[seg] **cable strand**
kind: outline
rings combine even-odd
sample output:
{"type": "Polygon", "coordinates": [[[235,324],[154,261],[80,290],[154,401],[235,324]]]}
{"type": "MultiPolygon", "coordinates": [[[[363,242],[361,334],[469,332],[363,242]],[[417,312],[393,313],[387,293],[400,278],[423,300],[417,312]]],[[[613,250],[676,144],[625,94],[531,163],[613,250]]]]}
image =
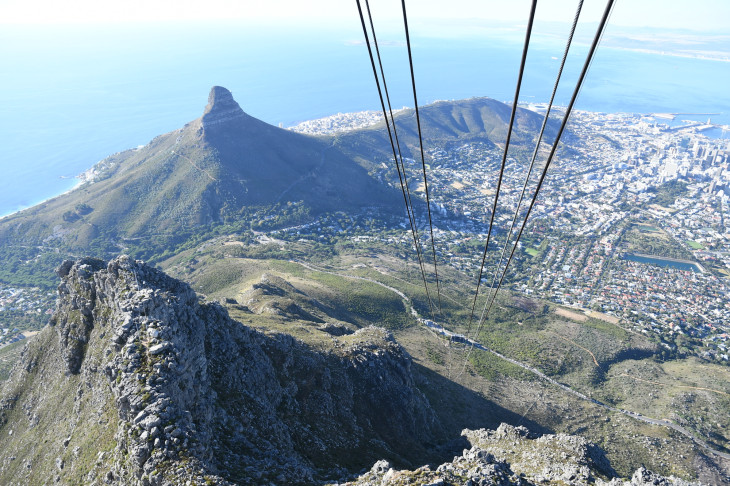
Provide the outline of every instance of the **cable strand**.
{"type": "Polygon", "coordinates": [[[365,39],[374,75],[380,101],[383,113],[393,155],[399,177],[405,205],[409,215],[409,221],[411,225],[411,230],[418,256],[422,276],[431,314],[433,314],[433,305],[428,286],[424,268],[419,249],[419,242],[417,238],[414,223],[406,196],[404,185],[393,139],[387,114],[380,84],[369,38],[361,5],[360,0],[356,0],[365,39]]]}
{"type": "MultiPolygon", "coordinates": [[[[390,99],[383,66],[373,22],[371,11],[369,4],[369,0],[365,0],[365,4],[368,15],[369,22],[377,57],[384,90],[393,131],[398,157],[396,160],[397,165],[399,160],[403,179],[402,184],[405,188],[407,200],[406,209],[409,215],[409,221],[412,217],[411,227],[415,234],[415,238],[418,243],[416,249],[419,261],[419,263],[423,261],[423,252],[420,240],[414,206],[412,201],[407,177],[407,173],[402,154],[394,116],[390,99]]],[[[423,264],[421,263],[422,270],[425,278],[425,271],[423,271],[423,264]]],[[[431,313],[433,318],[433,311],[431,313]]]]}
{"type": "MultiPolygon", "coordinates": [[[[593,56],[601,38],[615,0],[608,0],[604,13],[600,22],[590,49],[563,119],[542,172],[524,220],[521,225],[517,238],[499,282],[497,289],[498,291],[501,286],[517,246],[545,179],[547,173],[560,141],[561,136],[564,131],[586,75],[593,60],[593,56]]],[[[489,304],[488,309],[485,303],[486,314],[483,313],[483,317],[488,316],[494,302],[494,297],[489,304]]],[[[466,357],[467,359],[475,346],[472,345],[466,357]]],[[[479,327],[481,327],[481,321],[479,327]]]]}
{"type": "Polygon", "coordinates": [[[427,179],[420,118],[414,72],[410,39],[407,18],[405,0],[401,0],[409,63],[413,93],[418,133],[424,185],[426,197],[426,201],[428,216],[433,257],[434,269],[437,291],[439,315],[443,316],[441,302],[440,287],[437,266],[437,262],[434,239],[432,218],[430,207],[430,199],[427,179]]]}
{"type": "MultiPolygon", "coordinates": [[[[499,261],[495,269],[490,287],[490,290],[495,288],[495,283],[497,283],[497,278],[512,237],[522,204],[538,153],[551,112],[553,104],[572,42],[576,27],[579,19],[583,4],[583,0],[579,0],[577,8],[558,72],[553,88],[546,112],[530,162],[528,170],[524,183],[505,243],[502,249],[499,261]]],[[[491,299],[495,298],[498,288],[491,294],[491,299]]]]}
{"type": "Polygon", "coordinates": [[[479,292],[482,277],[494,222],[508,151],[515,118],[520,90],[525,67],[535,13],[537,0],[533,0],[531,6],[530,14],[525,36],[525,40],[521,60],[520,66],[510,118],[506,140],[499,174],[497,186],[492,209],[486,242],[483,253],[473,302],[472,305],[466,334],[468,338],[470,333],[479,292]]]}

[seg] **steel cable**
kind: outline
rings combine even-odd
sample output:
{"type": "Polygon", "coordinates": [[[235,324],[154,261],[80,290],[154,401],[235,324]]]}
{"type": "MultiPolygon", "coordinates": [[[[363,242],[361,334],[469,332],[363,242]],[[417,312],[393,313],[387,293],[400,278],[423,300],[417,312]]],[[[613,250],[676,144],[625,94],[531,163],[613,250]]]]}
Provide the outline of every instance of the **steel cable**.
{"type": "Polygon", "coordinates": [[[356,0],[365,39],[375,79],[379,97],[384,117],[392,151],[398,174],[405,205],[408,213],[413,238],[417,253],[422,276],[431,314],[433,315],[433,305],[428,286],[420,250],[420,242],[417,235],[415,223],[405,190],[403,177],[398,159],[394,142],[380,84],[369,38],[366,25],[361,6],[360,0],[356,0]]]}
{"type": "MultiPolygon", "coordinates": [[[[606,7],[598,27],[585,62],[579,77],[552,147],[540,177],[526,214],[504,270],[501,276],[497,289],[498,291],[501,286],[514,253],[543,184],[547,173],[560,141],[561,136],[564,131],[586,75],[592,62],[595,51],[599,43],[614,4],[614,0],[608,0],[606,7]]],[[[487,308],[487,303],[485,303],[486,312],[482,314],[483,318],[487,318],[494,302],[494,298],[492,298],[487,308]]],[[[473,349],[472,345],[464,362],[464,366],[470,354],[473,349]]],[[[483,321],[481,319],[477,331],[478,332],[481,327],[483,321]]]]}

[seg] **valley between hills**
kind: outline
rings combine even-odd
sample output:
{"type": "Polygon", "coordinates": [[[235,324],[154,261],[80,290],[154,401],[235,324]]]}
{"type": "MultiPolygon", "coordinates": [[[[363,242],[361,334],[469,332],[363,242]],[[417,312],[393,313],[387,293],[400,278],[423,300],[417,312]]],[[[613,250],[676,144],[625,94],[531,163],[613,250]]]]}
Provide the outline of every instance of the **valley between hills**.
{"type": "MultiPolygon", "coordinates": [[[[498,154],[510,108],[489,98],[437,103],[423,109],[441,294],[439,312],[430,312],[429,297],[436,300],[433,270],[425,265],[429,296],[424,289],[382,123],[335,134],[305,135],[272,127],[245,114],[226,89],[215,87],[203,117],[138,149],[112,155],[87,173],[88,182],[76,191],[0,220],[2,287],[19,294],[35,292],[31,307],[4,305],[2,327],[42,331],[21,354],[17,343],[0,349],[3,359],[19,363],[4,386],[0,434],[12,433],[0,448],[0,478],[26,478],[24,484],[137,481],[141,484],[173,484],[176,467],[214,482],[250,484],[345,480],[381,459],[389,460],[355,481],[392,481],[401,467],[403,484],[431,484],[437,466],[472,446],[495,451],[491,460],[475,449],[439,473],[459,485],[458,465],[471,474],[474,461],[490,465],[492,478],[516,482],[518,464],[530,481],[575,484],[631,477],[640,468],[690,481],[723,485],[730,476],[730,369],[727,365],[727,289],[723,181],[727,147],[693,131],[667,131],[643,117],[578,114],[553,175],[490,314],[481,324],[468,325],[498,154]],[[225,381],[241,379],[221,372],[237,351],[205,336],[200,350],[211,373],[203,380],[219,398],[212,404],[197,403],[200,391],[184,391],[167,350],[152,354],[155,343],[173,342],[180,362],[187,352],[162,316],[172,313],[182,330],[185,315],[198,315],[207,333],[219,333],[211,316],[223,312],[241,350],[270,360],[273,368],[254,372],[264,391],[267,372],[281,384],[262,407],[272,429],[254,429],[262,440],[276,428],[267,456],[259,454],[262,442],[246,437],[234,396],[225,394],[225,381]],[[319,431],[308,431],[309,406],[300,393],[325,393],[304,378],[307,363],[358,363],[361,352],[369,368],[384,359],[386,375],[407,368],[399,408],[408,418],[391,417],[386,428],[356,405],[358,399],[379,401],[377,376],[338,373],[338,365],[327,365],[355,395],[355,405],[342,412],[340,424],[359,424],[337,436],[330,421],[319,431]],[[136,428],[135,411],[172,399],[171,389],[205,412],[157,448],[150,429],[136,428]],[[597,444],[602,454],[572,452],[560,475],[535,461],[532,436],[567,433],[597,444]],[[60,278],[50,271],[64,260],[91,256],[109,261],[122,252],[151,264],[80,262],[59,272],[74,301],[54,292],[60,278]],[[698,264],[703,271],[659,266],[623,259],[630,252],[698,264]],[[42,406],[44,385],[65,405],[57,414],[74,424],[72,435],[42,406]],[[166,294],[184,295],[193,312],[182,306],[163,312],[166,294]],[[306,451],[305,436],[336,454],[328,460],[306,451]],[[149,275],[150,282],[124,282],[112,270],[149,275]],[[125,311],[146,327],[119,331],[125,311]],[[158,275],[152,266],[191,286],[196,295],[158,275]],[[72,413],[98,424],[120,424],[107,431],[85,425],[72,413]],[[45,326],[53,299],[60,295],[53,326],[45,326]],[[133,295],[150,300],[149,311],[135,310],[133,295]],[[221,442],[210,439],[228,427],[240,431],[221,442]],[[494,429],[499,434],[466,432],[468,444],[457,441],[464,430],[494,429]],[[139,403],[120,400],[131,392],[147,398],[139,403]],[[239,465],[225,461],[232,450],[241,455],[239,465]],[[397,419],[411,424],[396,438],[397,419]],[[651,146],[640,137],[659,129],[651,146]],[[117,344],[103,344],[106,336],[124,336],[117,344]],[[370,326],[382,327],[391,335],[379,336],[370,326]],[[155,329],[169,338],[145,337],[155,329]],[[183,436],[189,438],[189,453],[182,450],[183,436]],[[54,371],[62,356],[67,370],[54,371]],[[123,447],[139,455],[123,457],[123,447]],[[286,405],[273,395],[294,400],[286,405]]],[[[506,180],[510,188],[487,264],[496,267],[533,139],[542,119],[538,113],[520,108],[506,180]]],[[[413,194],[419,195],[414,123],[408,110],[399,114],[413,194]]],[[[424,248],[428,248],[424,202],[415,207],[424,248]]],[[[480,311],[492,287],[486,279],[478,302],[480,311]]],[[[549,451],[560,450],[563,439],[545,439],[549,451]]]]}

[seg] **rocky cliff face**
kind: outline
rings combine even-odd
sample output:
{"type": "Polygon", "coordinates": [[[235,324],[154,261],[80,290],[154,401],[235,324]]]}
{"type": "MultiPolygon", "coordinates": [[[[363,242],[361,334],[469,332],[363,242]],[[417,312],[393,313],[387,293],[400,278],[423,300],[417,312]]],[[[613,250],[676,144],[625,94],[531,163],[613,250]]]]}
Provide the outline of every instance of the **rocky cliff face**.
{"type": "Polygon", "coordinates": [[[233,120],[245,119],[247,116],[233,98],[231,92],[224,88],[219,86],[214,86],[210,92],[208,102],[201,120],[202,126],[205,129],[218,125],[224,124],[233,120]]]}
{"type": "MultiPolygon", "coordinates": [[[[317,484],[347,480],[363,469],[368,471],[349,485],[443,484],[538,484],[683,485],[682,481],[660,477],[642,469],[628,482],[618,479],[602,452],[584,439],[560,434],[533,438],[525,428],[502,425],[497,431],[463,431],[472,448],[438,467],[421,466],[442,431],[434,411],[413,382],[410,357],[388,332],[376,327],[331,334],[331,347],[319,351],[285,334],[258,332],[230,319],[224,307],[203,303],[189,286],[139,262],[123,257],[108,262],[92,259],[65,262],[57,271],[61,279],[57,308],[49,326],[30,342],[0,395],[0,484],[52,484],[172,485],[189,484],[317,484]]],[[[266,275],[251,293],[251,304],[285,285],[266,275]]]]}
{"type": "Polygon", "coordinates": [[[108,263],[90,259],[64,263],[60,268],[59,301],[51,324],[29,348],[3,391],[0,455],[0,484],[10,479],[31,484],[55,480],[69,484],[79,477],[84,483],[135,484],[235,483],[240,484],[305,484],[349,474],[384,456],[404,464],[429,442],[437,421],[427,401],[412,383],[410,358],[385,330],[368,327],[337,341],[334,351],[318,352],[286,335],[264,335],[230,319],[226,311],[216,304],[201,304],[192,288],[146,265],[121,257],[108,263]]]}

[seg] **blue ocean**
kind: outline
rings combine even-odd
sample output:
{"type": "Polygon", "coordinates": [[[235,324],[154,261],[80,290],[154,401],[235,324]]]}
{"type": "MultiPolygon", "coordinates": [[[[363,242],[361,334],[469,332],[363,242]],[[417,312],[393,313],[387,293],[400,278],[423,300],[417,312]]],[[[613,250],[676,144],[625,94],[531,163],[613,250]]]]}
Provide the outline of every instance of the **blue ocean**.
{"type": "MultiPolygon", "coordinates": [[[[5,215],[69,190],[79,181],[74,177],[111,153],[145,144],[155,136],[175,129],[201,115],[211,86],[220,85],[231,90],[244,111],[267,122],[286,126],[335,113],[380,109],[370,63],[360,32],[343,30],[312,33],[294,29],[278,29],[220,24],[214,26],[141,24],[136,26],[4,27],[0,35],[0,215],[5,215]]],[[[711,117],[717,123],[730,124],[730,98],[726,93],[730,63],[603,48],[594,60],[576,108],[590,111],[651,113],[655,112],[720,113],[711,117]]],[[[419,105],[439,100],[486,96],[505,101],[512,101],[522,45],[520,38],[442,39],[415,36],[412,43],[419,105]]],[[[563,49],[559,42],[543,42],[531,47],[520,98],[521,102],[547,102],[563,49]]],[[[384,38],[381,45],[394,107],[413,106],[406,52],[402,40],[384,38]]],[[[566,105],[587,49],[579,44],[572,52],[557,102],[566,105]]]]}

